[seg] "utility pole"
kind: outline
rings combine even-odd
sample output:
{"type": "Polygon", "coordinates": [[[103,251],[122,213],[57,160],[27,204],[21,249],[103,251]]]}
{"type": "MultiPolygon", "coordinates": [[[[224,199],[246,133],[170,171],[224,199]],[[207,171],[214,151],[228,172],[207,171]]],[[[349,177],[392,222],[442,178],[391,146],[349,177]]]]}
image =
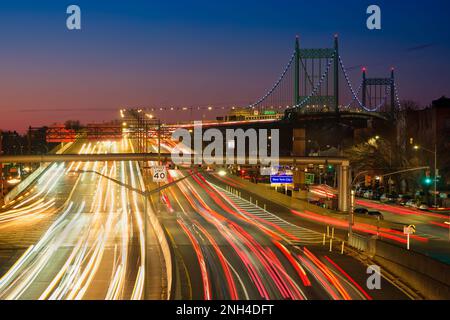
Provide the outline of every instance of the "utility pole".
{"type": "MultiPolygon", "coordinates": [[[[144,262],[144,275],[145,273],[144,280],[144,300],[147,300],[147,282],[148,278],[147,274],[148,266],[148,227],[147,228],[148,220],[148,206],[147,202],[148,202],[147,194],[143,194],[144,202],[144,243],[145,241],[144,248],[145,253],[144,262]]],[[[144,182],[145,184],[145,179],[144,182]]]]}
{"type": "MultiPolygon", "coordinates": [[[[159,118],[157,124],[158,125],[157,129],[158,141],[158,166],[161,166],[161,122],[159,118]]],[[[158,182],[159,191],[158,194],[158,214],[160,213],[161,201],[161,193],[160,189],[161,185],[161,182],[158,182]]]]}
{"type": "Polygon", "coordinates": [[[159,118],[158,121],[158,165],[161,165],[161,122],[159,118]]]}
{"type": "Polygon", "coordinates": [[[430,150],[426,148],[417,145],[413,147],[416,150],[422,149],[427,152],[432,153],[434,156],[434,207],[437,207],[437,178],[439,173],[437,167],[437,143],[435,143],[434,150],[430,150]]]}
{"type": "Polygon", "coordinates": [[[437,143],[435,143],[434,156],[434,176],[435,174],[434,181],[434,207],[437,208],[437,180],[438,176],[437,163],[437,143]]]}
{"type": "MultiPolygon", "coordinates": [[[[145,243],[145,260],[144,265],[145,271],[145,275],[147,275],[148,265],[148,227],[147,228],[148,220],[148,201],[147,194],[144,194],[144,229],[145,237],[144,235],[145,243]]],[[[144,116],[143,118],[145,123],[144,135],[145,133],[145,154],[149,153],[148,152],[147,121],[144,116]]],[[[144,284],[144,300],[147,300],[147,281],[148,277],[146,276],[143,278],[145,279],[144,284]]],[[[144,158],[143,172],[144,178],[144,184],[145,184],[145,175],[146,169],[145,169],[147,162],[145,156],[144,158]]],[[[143,186],[146,190],[145,186],[146,185],[143,186]]]]}

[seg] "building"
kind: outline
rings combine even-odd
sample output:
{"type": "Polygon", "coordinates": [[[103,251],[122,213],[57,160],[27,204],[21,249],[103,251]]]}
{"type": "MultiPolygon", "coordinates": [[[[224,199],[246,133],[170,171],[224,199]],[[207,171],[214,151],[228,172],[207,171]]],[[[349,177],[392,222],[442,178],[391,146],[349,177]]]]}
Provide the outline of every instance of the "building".
{"type": "MultiPolygon", "coordinates": [[[[432,102],[429,107],[421,110],[405,110],[406,130],[406,135],[409,146],[418,145],[433,151],[436,145],[437,148],[437,167],[439,171],[438,175],[440,179],[439,183],[441,187],[448,188],[450,185],[450,98],[442,97],[432,102]]],[[[418,164],[429,164],[433,169],[434,165],[434,154],[431,152],[421,152],[419,150],[414,154],[418,159],[418,164]]]]}

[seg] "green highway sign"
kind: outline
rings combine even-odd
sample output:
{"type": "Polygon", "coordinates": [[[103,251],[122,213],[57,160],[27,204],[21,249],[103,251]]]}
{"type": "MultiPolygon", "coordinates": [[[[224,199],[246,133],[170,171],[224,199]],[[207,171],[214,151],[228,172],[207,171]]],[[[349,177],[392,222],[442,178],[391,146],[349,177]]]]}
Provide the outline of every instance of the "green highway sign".
{"type": "Polygon", "coordinates": [[[305,184],[310,185],[314,184],[314,179],[315,175],[311,173],[305,173],[305,184]]]}

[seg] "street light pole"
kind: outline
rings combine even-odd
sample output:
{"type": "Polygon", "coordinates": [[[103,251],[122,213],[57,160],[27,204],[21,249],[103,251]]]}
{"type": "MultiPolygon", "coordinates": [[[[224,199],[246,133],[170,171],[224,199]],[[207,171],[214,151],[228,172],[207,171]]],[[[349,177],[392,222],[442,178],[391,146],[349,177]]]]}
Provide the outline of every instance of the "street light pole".
{"type": "Polygon", "coordinates": [[[434,181],[434,207],[437,208],[437,174],[438,176],[437,167],[437,144],[435,144],[434,155],[435,159],[434,160],[434,176],[435,174],[434,181]]]}
{"type": "MultiPolygon", "coordinates": [[[[145,247],[144,245],[145,253],[145,259],[144,266],[145,270],[144,285],[144,300],[147,300],[147,281],[148,277],[147,274],[148,266],[147,268],[148,256],[148,237],[147,233],[148,213],[148,206],[147,201],[148,203],[147,191],[145,191],[144,197],[144,229],[145,237],[144,235],[145,247]]],[[[144,123],[144,138],[145,154],[149,153],[148,152],[148,130],[147,121],[148,120],[143,117],[144,123]]],[[[147,162],[145,158],[144,157],[143,173],[145,179],[145,168],[147,164],[147,162]]],[[[144,178],[144,182],[145,184],[145,180],[144,178]]],[[[145,190],[146,190],[145,186],[144,185],[145,190]]]]}
{"type": "Polygon", "coordinates": [[[144,248],[145,251],[144,254],[144,300],[147,300],[147,287],[148,277],[147,273],[148,269],[148,234],[147,236],[148,230],[147,224],[148,222],[148,208],[147,201],[148,201],[147,197],[147,193],[146,191],[144,195],[143,193],[144,203],[144,243],[145,241],[144,248]]]}
{"type": "Polygon", "coordinates": [[[430,150],[426,148],[419,146],[416,145],[414,148],[416,150],[423,149],[423,150],[428,152],[434,154],[434,206],[436,209],[437,205],[437,177],[438,173],[437,166],[437,143],[435,143],[434,150],[430,150]]]}
{"type": "Polygon", "coordinates": [[[349,221],[348,236],[350,241],[350,237],[351,238],[353,230],[354,214],[355,194],[355,190],[353,190],[353,188],[359,177],[369,172],[370,171],[361,171],[355,176],[351,184],[350,185],[350,198],[351,196],[350,203],[349,221]]]}
{"type": "MultiPolygon", "coordinates": [[[[158,166],[161,166],[161,123],[160,119],[158,119],[157,126],[157,130],[158,148],[158,166]]],[[[159,191],[158,194],[158,209],[157,213],[160,214],[161,208],[161,191],[159,191]]],[[[161,182],[158,182],[158,186],[160,189],[161,185],[161,182]]]]}

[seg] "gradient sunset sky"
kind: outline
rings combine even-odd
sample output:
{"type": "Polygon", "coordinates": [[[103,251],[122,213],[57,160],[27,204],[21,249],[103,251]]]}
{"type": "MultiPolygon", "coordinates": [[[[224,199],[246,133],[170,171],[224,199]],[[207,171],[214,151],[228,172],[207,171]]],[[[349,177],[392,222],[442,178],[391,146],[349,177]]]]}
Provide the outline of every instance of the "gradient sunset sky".
{"type": "MultiPolygon", "coordinates": [[[[358,0],[338,1],[321,0],[311,1],[242,1],[182,1],[54,0],[0,1],[0,129],[24,130],[28,125],[38,126],[68,119],[78,119],[84,122],[99,122],[117,117],[117,108],[124,107],[214,105],[247,105],[264,93],[276,80],[292,53],[295,36],[300,35],[302,47],[331,47],[334,33],[339,33],[341,54],[347,66],[356,66],[350,73],[355,86],[360,80],[360,66],[366,65],[370,76],[387,76],[391,66],[395,66],[401,98],[414,100],[424,105],[443,95],[450,96],[450,28],[449,24],[450,4],[449,0],[409,1],[378,1],[370,2],[358,0]],[[378,4],[382,10],[382,31],[369,31],[366,27],[366,7],[371,4],[378,4]],[[69,31],[66,27],[66,7],[71,4],[80,5],[82,12],[82,31],[69,31]]],[[[173,112],[169,117],[177,121],[180,113],[173,112]]],[[[348,97],[347,91],[343,92],[343,101],[348,97]]]]}

